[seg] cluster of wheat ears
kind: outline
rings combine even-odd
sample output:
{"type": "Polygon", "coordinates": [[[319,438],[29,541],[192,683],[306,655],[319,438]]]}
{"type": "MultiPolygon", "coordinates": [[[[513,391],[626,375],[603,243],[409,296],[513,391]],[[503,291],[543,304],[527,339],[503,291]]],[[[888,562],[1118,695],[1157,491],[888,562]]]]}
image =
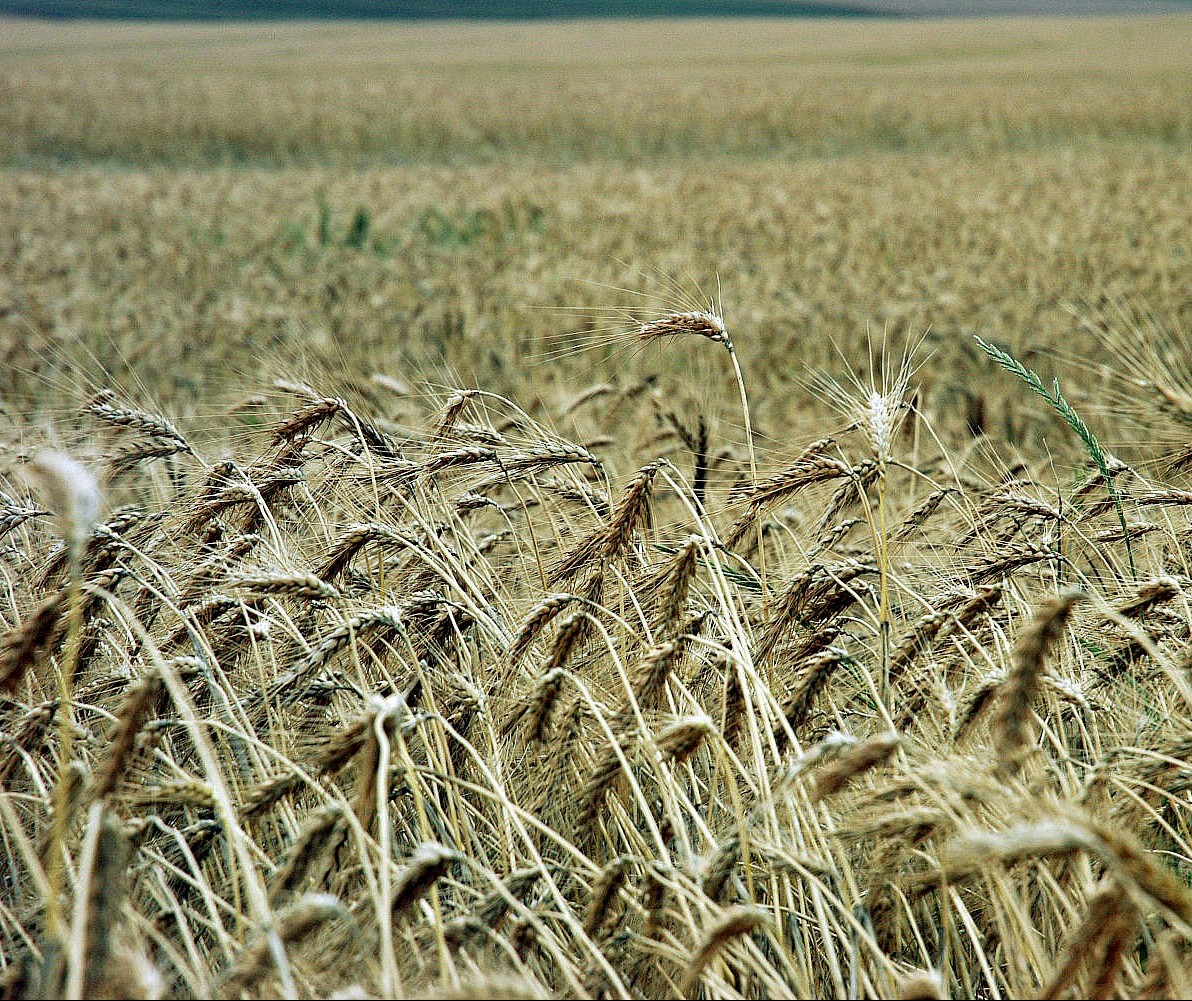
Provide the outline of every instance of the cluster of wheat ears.
{"type": "MultiPolygon", "coordinates": [[[[396,426],[325,387],[281,381],[271,399],[285,403],[231,457],[212,462],[170,419],[103,392],[86,402],[92,437],[83,454],[43,451],[12,465],[0,512],[8,547],[0,660],[0,936],[5,997],[1188,997],[1191,993],[1192,621],[1187,510],[1192,492],[1146,475],[1109,454],[1061,392],[998,346],[981,345],[1029,406],[1050,406],[1088,455],[1059,492],[1021,468],[998,480],[973,476],[939,442],[919,407],[910,366],[884,363],[840,392],[841,425],[769,469],[753,453],[711,455],[705,421],[658,408],[673,445],[617,471],[505,397],[473,389],[444,392],[420,426],[396,426]]],[[[727,351],[749,433],[747,381],[716,307],[649,317],[631,335],[669,350],[727,351]]],[[[1175,429],[1192,423],[1192,399],[1157,374],[1135,380],[1175,429]]],[[[574,397],[568,409],[623,407],[623,391],[604,383],[574,397]]],[[[1185,454],[1164,475],[1182,477],[1185,454]]]]}

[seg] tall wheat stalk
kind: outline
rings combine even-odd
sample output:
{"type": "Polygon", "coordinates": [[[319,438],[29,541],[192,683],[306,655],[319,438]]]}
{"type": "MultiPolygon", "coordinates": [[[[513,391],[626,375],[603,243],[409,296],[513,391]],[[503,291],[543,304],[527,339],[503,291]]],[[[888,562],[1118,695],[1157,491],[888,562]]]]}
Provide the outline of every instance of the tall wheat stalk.
{"type": "Polygon", "coordinates": [[[84,598],[82,583],[82,560],[100,507],[101,497],[95,478],[81,463],[67,455],[56,452],[41,452],[25,468],[26,478],[44,491],[50,509],[54,514],[67,552],[66,631],[57,672],[59,757],[49,855],[46,866],[49,889],[46,904],[47,925],[51,936],[61,937],[64,933],[60,896],[64,875],[64,850],[70,810],[70,783],[67,778],[74,751],[73,682],[78,660],[83,626],[84,598]]]}

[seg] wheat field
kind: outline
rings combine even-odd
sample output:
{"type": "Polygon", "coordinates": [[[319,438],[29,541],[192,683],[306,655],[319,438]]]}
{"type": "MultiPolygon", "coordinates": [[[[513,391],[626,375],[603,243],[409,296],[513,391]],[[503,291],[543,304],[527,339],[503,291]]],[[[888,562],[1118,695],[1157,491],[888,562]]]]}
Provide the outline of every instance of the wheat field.
{"type": "Polygon", "coordinates": [[[0,23],[0,991],[6,997],[1187,998],[1192,981],[1192,18],[1063,20],[202,26],[0,23]]]}

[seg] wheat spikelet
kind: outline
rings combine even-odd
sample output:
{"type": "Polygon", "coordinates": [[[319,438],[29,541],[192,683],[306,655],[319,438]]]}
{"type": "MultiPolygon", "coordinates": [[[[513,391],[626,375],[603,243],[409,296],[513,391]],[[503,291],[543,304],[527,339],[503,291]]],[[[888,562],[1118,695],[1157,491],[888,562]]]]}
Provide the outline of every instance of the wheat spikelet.
{"type": "Polygon", "coordinates": [[[580,830],[590,830],[594,827],[608,795],[621,775],[623,758],[636,741],[635,735],[626,733],[614,736],[615,743],[605,748],[597,758],[579,795],[579,810],[578,825],[580,830]]]}
{"type": "MultiPolygon", "coordinates": [[[[782,709],[790,729],[797,733],[806,721],[816,698],[837,668],[849,659],[847,654],[842,650],[831,648],[809,658],[800,665],[792,693],[784,700],[782,709]]],[[[778,738],[781,730],[774,735],[778,738]]]]}
{"type": "Polygon", "coordinates": [[[109,473],[113,480],[134,470],[140,463],[155,459],[168,458],[178,454],[191,452],[189,446],[175,442],[167,442],[163,444],[142,444],[120,450],[108,460],[109,473]]]}
{"type": "Polygon", "coordinates": [[[614,509],[609,520],[607,538],[602,555],[605,559],[615,559],[627,549],[635,533],[645,529],[650,521],[650,506],[655,476],[659,467],[657,462],[650,462],[639,469],[627,486],[620,501],[614,509]]]}
{"type": "Polygon", "coordinates": [[[51,512],[32,504],[22,504],[0,491],[0,537],[12,532],[31,519],[48,516],[51,512]]]}
{"type": "Polygon", "coordinates": [[[940,974],[932,970],[920,970],[903,976],[898,979],[897,994],[899,1001],[944,1001],[947,996],[940,974]]]}
{"type": "Polygon", "coordinates": [[[402,870],[397,874],[392,890],[391,909],[395,918],[404,914],[420,899],[428,893],[430,889],[448,870],[452,865],[461,861],[462,857],[459,853],[438,843],[429,842],[420,846],[402,870]]]}
{"type": "MultiPolygon", "coordinates": [[[[315,775],[333,775],[341,771],[371,738],[378,709],[376,705],[334,733],[317,748],[307,767],[315,775]]],[[[242,808],[242,816],[250,817],[269,809],[306,780],[295,770],[277,776],[253,788],[246,794],[242,808]]]]}
{"type": "Polygon", "coordinates": [[[605,866],[592,886],[583,924],[584,932],[592,938],[598,937],[601,930],[608,920],[610,909],[626,880],[632,859],[627,856],[619,856],[605,866]]]}
{"type": "Polygon", "coordinates": [[[263,540],[259,534],[250,533],[237,536],[229,541],[220,551],[214,552],[199,562],[191,569],[184,585],[180,588],[178,602],[180,606],[191,605],[200,600],[204,592],[210,590],[225,579],[232,567],[251,553],[263,540]]]}
{"type": "Polygon", "coordinates": [[[1033,543],[1025,543],[1015,546],[1006,548],[989,556],[981,557],[966,565],[970,580],[975,585],[998,580],[1028,566],[1042,562],[1063,559],[1062,554],[1044,545],[1037,545],[1033,543]]]}
{"type": "Polygon", "coordinates": [[[1031,858],[1067,856],[1079,851],[1088,851],[1103,862],[1121,885],[1136,888],[1186,922],[1192,914],[1192,894],[1178,877],[1138,844],[1128,833],[1091,820],[1074,811],[1069,818],[1057,818],[1022,824],[1002,832],[974,832],[954,840],[940,854],[940,875],[927,874],[917,880],[919,887],[933,885],[941,877],[955,883],[969,880],[981,874],[991,859],[1005,865],[1031,858]]]}
{"type": "Polygon", "coordinates": [[[691,585],[698,568],[699,547],[702,541],[699,536],[691,536],[657,572],[642,585],[641,590],[647,595],[651,596],[655,612],[653,619],[653,630],[660,633],[671,624],[677,625],[682,619],[686,607],[691,585]]]}
{"type": "Polygon", "coordinates": [[[309,599],[335,599],[341,596],[337,589],[319,577],[312,574],[266,573],[232,577],[226,582],[229,588],[244,592],[253,597],[272,595],[288,595],[309,599]]]}
{"type": "Polygon", "coordinates": [[[656,737],[656,743],[664,761],[671,761],[680,764],[688,759],[698,748],[703,741],[711,737],[717,731],[713,722],[708,716],[691,716],[678,719],[667,725],[656,737]]]}
{"type": "Polygon", "coordinates": [[[672,312],[653,320],[641,324],[638,330],[638,335],[643,341],[666,337],[700,336],[732,349],[723,318],[714,312],[693,310],[672,312]]]}
{"type": "Polygon", "coordinates": [[[275,900],[295,890],[310,873],[318,858],[345,835],[347,828],[343,807],[337,803],[331,803],[311,812],[305,820],[301,829],[273,874],[271,880],[271,897],[275,900]]]}
{"type": "Polygon", "coordinates": [[[792,626],[805,626],[814,622],[820,629],[859,599],[859,594],[854,582],[864,575],[876,573],[878,568],[875,564],[862,560],[851,559],[832,565],[816,564],[792,578],[777,600],[775,608],[761,635],[755,656],[759,660],[766,660],[772,657],[780,641],[789,635],[792,626]]]}
{"type": "Polygon", "coordinates": [[[263,519],[263,513],[270,509],[270,505],[278,503],[291,488],[306,481],[306,474],[300,465],[278,465],[268,469],[265,475],[251,483],[256,494],[254,506],[250,513],[242,532],[252,533],[263,519]]]}
{"type": "Polygon", "coordinates": [[[808,558],[813,561],[823,553],[835,550],[854,528],[865,523],[863,518],[853,517],[841,521],[819,534],[816,540],[814,548],[808,553],[808,558]]]}
{"type": "Polygon", "coordinates": [[[551,587],[575,577],[584,568],[599,564],[603,559],[603,555],[609,548],[609,530],[607,526],[602,525],[586,536],[566,555],[553,566],[548,577],[551,587]]]}
{"type": "Polygon", "coordinates": [[[574,601],[578,600],[576,595],[564,592],[549,594],[535,605],[526,616],[509,646],[508,655],[511,662],[516,663],[529,649],[545,627],[574,601]]]}
{"type": "Polygon", "coordinates": [[[1041,679],[1041,688],[1053,694],[1062,702],[1074,707],[1081,712],[1087,715],[1093,712],[1094,704],[1090,702],[1078,680],[1061,678],[1048,674],[1041,679]]]}
{"type": "Polygon", "coordinates": [[[464,466],[468,466],[498,461],[497,454],[492,448],[482,447],[468,447],[442,452],[423,462],[419,468],[420,473],[426,477],[431,477],[445,470],[464,466]]]}
{"type": "Polygon", "coordinates": [[[597,518],[608,519],[611,509],[609,497],[601,491],[595,490],[586,484],[576,484],[564,482],[558,479],[548,478],[540,481],[539,485],[545,490],[563,499],[589,509],[597,518]]]}
{"type": "Polygon", "coordinates": [[[914,623],[909,631],[895,646],[891,654],[888,673],[891,683],[895,682],[915,660],[920,654],[929,649],[943,627],[953,619],[952,614],[946,611],[933,611],[924,614],[914,623]]]}
{"type": "Polygon", "coordinates": [[[896,733],[885,733],[868,738],[850,748],[818,773],[811,796],[813,802],[835,794],[855,778],[889,758],[901,745],[901,737],[896,733]]]}
{"type": "Polygon", "coordinates": [[[377,428],[375,424],[361,417],[341,400],[340,412],[341,423],[356,436],[370,454],[370,460],[391,461],[398,459],[397,452],[388,437],[377,428]]]}
{"type": "Polygon", "coordinates": [[[883,468],[880,462],[874,459],[865,459],[852,465],[847,480],[834,491],[816,524],[815,532],[823,532],[847,510],[863,502],[868,490],[881,478],[883,468]]]}
{"type": "Polygon", "coordinates": [[[544,442],[527,449],[513,453],[503,458],[501,464],[506,475],[513,476],[534,473],[560,465],[575,464],[587,464],[597,469],[602,468],[602,462],[587,448],[568,442],[544,442]]]}
{"type": "Polygon", "coordinates": [[[744,722],[745,703],[744,692],[737,666],[727,657],[724,661],[724,683],[722,701],[721,726],[721,735],[726,745],[733,746],[744,722]]]}
{"type": "Polygon", "coordinates": [[[301,898],[276,916],[275,928],[258,935],[256,939],[249,943],[227,972],[221,985],[221,996],[236,996],[253,986],[266,974],[273,959],[271,938],[274,934],[282,946],[295,946],[314,932],[345,913],[345,908],[337,898],[328,894],[310,894],[301,898]]]}
{"type": "Polygon", "coordinates": [[[152,516],[135,504],[117,509],[107,524],[94,524],[91,531],[75,551],[68,544],[58,548],[46,562],[41,577],[36,586],[38,590],[44,591],[60,585],[64,577],[70,572],[96,577],[110,569],[122,550],[129,549],[129,543],[122,535],[137,526],[153,526],[162,516],[152,516]]]}
{"type": "Polygon", "coordinates": [[[376,608],[368,609],[348,618],[327,633],[301,658],[293,669],[275,678],[265,692],[257,692],[245,701],[250,705],[259,705],[265,700],[283,697],[292,700],[300,696],[304,689],[331,661],[346,646],[374,633],[399,637],[406,634],[406,624],[402,609],[397,606],[381,606],[376,608]]]}
{"type": "Polygon", "coordinates": [[[54,841],[59,831],[58,821],[61,820],[61,830],[65,830],[72,825],[82,801],[87,779],[87,769],[84,761],[74,760],[60,768],[55,778],[52,797],[49,801],[51,807],[49,817],[51,823],[37,843],[37,855],[45,864],[53,850],[54,841]]]}
{"type": "Polygon", "coordinates": [[[1158,604],[1169,601],[1181,595],[1184,591],[1180,582],[1171,576],[1162,576],[1140,583],[1132,596],[1121,602],[1114,609],[1116,614],[1130,618],[1138,618],[1158,604]]]}
{"type": "Polygon", "coordinates": [[[196,604],[182,608],[183,620],[167,637],[162,643],[166,647],[186,641],[190,638],[192,629],[199,629],[210,625],[233,610],[248,610],[251,606],[242,599],[223,594],[216,593],[205,597],[196,604]]]}
{"type": "Polygon", "coordinates": [[[1192,978],[1189,974],[1189,965],[1181,947],[1183,936],[1172,929],[1166,929],[1155,937],[1154,947],[1148,958],[1143,980],[1134,996],[1141,1001],[1179,1001],[1186,996],[1192,996],[1192,978]]]}
{"type": "Polygon", "coordinates": [[[65,596],[60,593],[44,599],[22,619],[20,623],[6,633],[0,643],[0,691],[10,691],[16,687],[29,669],[36,663],[39,652],[49,644],[58,626],[64,610],[65,596]]]}
{"type": "Polygon", "coordinates": [[[288,418],[276,426],[271,433],[272,444],[292,457],[305,448],[306,440],[321,425],[337,417],[344,427],[355,435],[371,453],[383,460],[395,459],[396,455],[392,446],[383,433],[371,422],[360,417],[343,398],[320,396],[308,386],[300,388],[299,394],[309,401],[288,418]]]}
{"type": "Polygon", "coordinates": [[[657,938],[665,919],[670,892],[671,870],[663,863],[654,860],[644,867],[642,883],[641,906],[646,916],[640,930],[640,934],[644,939],[657,938]]]}
{"type": "MultiPolygon", "coordinates": [[[[916,847],[929,839],[949,832],[955,828],[957,822],[955,816],[949,811],[932,806],[915,806],[894,810],[866,819],[860,819],[841,826],[833,832],[833,836],[847,842],[856,842],[872,838],[887,839],[916,847]]],[[[928,882],[933,887],[936,882],[928,882]]]]}
{"type": "Polygon", "coordinates": [[[1090,537],[1090,541],[1097,546],[1105,546],[1125,541],[1127,539],[1137,539],[1150,534],[1163,531],[1165,527],[1153,522],[1141,521],[1132,521],[1127,523],[1125,531],[1118,525],[1098,532],[1090,537]]]}
{"type": "MultiPolygon", "coordinates": [[[[366,831],[370,830],[377,809],[378,775],[381,747],[376,725],[368,732],[359,750],[353,758],[356,780],[351,800],[354,814],[361,828],[366,831]]],[[[385,719],[381,725],[387,727],[391,720],[385,719]]]]}
{"type": "Polygon", "coordinates": [[[550,654],[543,668],[543,675],[564,668],[570,660],[577,647],[583,642],[591,627],[590,615],[584,611],[579,611],[569,616],[561,622],[550,654]]]}
{"type": "MultiPolygon", "coordinates": [[[[532,867],[515,871],[506,876],[493,891],[486,895],[476,906],[473,916],[489,929],[495,929],[511,908],[524,903],[543,876],[543,871],[537,865],[532,867]]],[[[549,863],[546,867],[548,873],[551,877],[565,869],[549,863]]]]}
{"type": "MultiPolygon", "coordinates": [[[[667,679],[675,664],[682,656],[687,645],[686,637],[681,637],[677,640],[660,643],[647,652],[633,669],[630,678],[633,700],[641,709],[654,708],[659,704],[665,689],[667,679]]],[[[632,711],[632,705],[627,699],[620,711],[621,716],[628,717],[632,711]]]]}
{"type": "Polygon", "coordinates": [[[432,438],[443,438],[450,434],[456,422],[469,402],[481,394],[476,390],[455,390],[435,415],[432,424],[432,438]]]}
{"type": "Polygon", "coordinates": [[[398,496],[409,496],[415,484],[421,467],[419,463],[402,457],[391,457],[381,456],[365,469],[358,474],[356,481],[371,488],[374,484],[387,487],[398,496]]]}
{"type": "Polygon", "coordinates": [[[457,950],[474,942],[482,942],[494,932],[484,921],[472,914],[465,914],[453,917],[444,923],[443,929],[444,941],[452,950],[457,950]]]}
{"type": "Polygon", "coordinates": [[[730,502],[746,504],[747,509],[729,529],[724,538],[725,545],[731,549],[736,547],[746,536],[764,512],[779,501],[793,496],[809,486],[853,475],[853,470],[847,463],[820,455],[814,455],[798,461],[786,470],[739,492],[730,498],[730,502]]]}
{"type": "MultiPolygon", "coordinates": [[[[247,483],[230,483],[201,501],[182,524],[182,531],[187,534],[197,534],[229,510],[236,507],[251,505],[255,508],[265,504],[261,493],[257,486],[247,483]]],[[[295,483],[300,482],[301,477],[295,476],[290,482],[295,483]]]]}
{"type": "Polygon", "coordinates": [[[538,679],[526,716],[526,741],[531,742],[540,742],[546,739],[552,714],[564,681],[568,675],[563,667],[556,667],[547,671],[538,679]]]}
{"type": "Polygon", "coordinates": [[[991,676],[984,679],[973,691],[958,714],[953,733],[953,740],[960,743],[987,707],[991,704],[999,693],[1005,680],[1003,676],[991,676]]]}
{"type": "Polygon", "coordinates": [[[384,543],[386,548],[414,548],[418,545],[412,538],[388,526],[374,522],[351,525],[332,545],[326,561],[317,575],[320,579],[330,584],[345,570],[358,552],[365,546],[374,542],[384,543]]]}
{"type": "Polygon", "coordinates": [[[834,439],[827,437],[812,442],[801,451],[786,469],[759,482],[747,484],[732,491],[729,497],[730,504],[745,503],[752,505],[759,503],[763,504],[777,501],[806,486],[804,479],[809,473],[814,474],[821,469],[819,464],[824,452],[835,444],[834,439]]]}
{"type": "Polygon", "coordinates": [[[718,920],[706,929],[695,952],[684,971],[680,985],[680,995],[693,998],[696,985],[707,966],[717,955],[735,939],[752,934],[768,926],[769,914],[759,908],[739,907],[728,911],[718,920]]]}
{"type": "Polygon", "coordinates": [[[1012,668],[999,690],[997,709],[992,724],[1000,759],[999,768],[1006,773],[1013,773],[1018,767],[1029,738],[1028,721],[1045,667],[1045,660],[1051,648],[1060,638],[1075,605],[1086,597],[1082,592],[1069,591],[1054,598],[1038,611],[1030,624],[1022,631],[1014,648],[1012,668]]]}
{"type": "Polygon", "coordinates": [[[955,492],[954,488],[941,488],[933,491],[909,513],[891,535],[891,540],[895,542],[908,541],[932,517],[949,494],[955,492]]]}
{"type": "MultiPolygon", "coordinates": [[[[1159,489],[1146,491],[1134,492],[1122,497],[1139,506],[1173,506],[1182,507],[1192,505],[1192,491],[1172,489],[1159,489]]],[[[1085,509],[1080,519],[1082,521],[1094,518],[1113,510],[1113,502],[1108,497],[1090,505],[1085,509]]]]}
{"type": "Polygon", "coordinates": [[[343,403],[341,399],[330,397],[322,397],[312,400],[274,428],[271,434],[274,445],[282,445],[307,434],[320,425],[328,421],[338,414],[343,403]]]}
{"type": "Polygon", "coordinates": [[[1086,912],[1081,921],[1070,934],[1057,967],[1037,995],[1039,1001],[1058,1001],[1074,987],[1082,967],[1092,965],[1095,974],[1086,996],[1090,998],[1107,998],[1112,996],[1112,986],[1119,970],[1126,938],[1135,931],[1138,915],[1128,900],[1124,899],[1119,887],[1107,879],[1088,899],[1086,912]]]}
{"type": "Polygon", "coordinates": [[[951,883],[959,883],[971,880],[983,874],[991,861],[1007,866],[1032,858],[1066,857],[1081,851],[1096,851],[1097,842],[1085,825],[1077,821],[1055,818],[1020,824],[1004,831],[973,831],[955,838],[940,852],[940,875],[951,883]]]}
{"type": "Polygon", "coordinates": [[[675,628],[676,638],[659,644],[652,648],[635,667],[631,675],[631,684],[635,697],[641,706],[653,707],[664,690],[666,679],[682,659],[693,642],[699,638],[705,624],[712,618],[714,613],[709,610],[691,616],[675,628]]]}
{"type": "Polygon", "coordinates": [[[452,429],[448,437],[454,441],[474,445],[479,445],[497,448],[508,444],[504,435],[487,424],[472,423],[466,424],[457,423],[452,429]]]}
{"type": "Polygon", "coordinates": [[[595,563],[617,559],[627,550],[636,532],[646,527],[650,519],[650,504],[654,479],[658,469],[658,462],[651,462],[640,468],[626,487],[621,499],[611,513],[608,523],[599,527],[582,540],[572,551],[558,562],[552,571],[551,580],[556,582],[573,577],[586,567],[595,563]]]}
{"type": "Polygon", "coordinates": [[[1185,923],[1192,921],[1192,892],[1180,877],[1160,861],[1161,856],[1144,848],[1132,834],[1116,826],[1086,819],[1087,830],[1096,841],[1094,848],[1107,864],[1112,864],[1116,875],[1123,883],[1135,885],[1154,901],[1170,911],[1185,923]]]}
{"type": "Polygon", "coordinates": [[[0,784],[7,784],[14,769],[24,761],[24,755],[35,756],[39,754],[48,732],[57,715],[60,704],[59,700],[54,699],[30,708],[10,731],[11,735],[6,742],[9,746],[7,755],[0,759],[0,784]]]}
{"type": "Polygon", "coordinates": [[[476,541],[476,554],[482,558],[488,558],[497,548],[499,544],[505,542],[513,537],[513,532],[509,529],[505,529],[485,535],[476,541]]]}
{"type": "Polygon", "coordinates": [[[717,903],[721,902],[726,888],[741,858],[741,842],[739,834],[734,834],[722,840],[718,848],[705,865],[700,884],[702,892],[711,900],[717,903]]]}
{"type": "Polygon", "coordinates": [[[126,794],[128,802],[141,806],[166,805],[185,805],[211,809],[215,806],[215,796],[210,783],[193,779],[180,779],[159,784],[140,786],[126,794]]]}
{"type": "Polygon", "coordinates": [[[109,425],[130,430],[152,437],[172,441],[184,449],[190,450],[188,442],[175,426],[164,417],[141,409],[115,407],[110,401],[116,397],[108,390],[94,397],[87,405],[87,412],[109,425]]]}
{"type": "Polygon", "coordinates": [[[132,752],[138,731],[151,709],[161,689],[161,678],[154,672],[143,677],[132,685],[115,717],[103,756],[93,773],[90,794],[94,799],[103,799],[112,793],[128,765],[128,760],[132,752]]]}
{"type": "Polygon", "coordinates": [[[983,585],[970,592],[966,590],[955,595],[955,601],[940,601],[941,606],[952,608],[957,601],[960,607],[954,609],[952,621],[941,632],[941,638],[961,630],[972,631],[981,617],[989,615],[1001,601],[1004,595],[1004,588],[1000,585],[983,585]]]}
{"type": "Polygon", "coordinates": [[[1192,440],[1177,449],[1167,457],[1164,468],[1169,475],[1186,469],[1192,466],[1192,440]]]}
{"type": "Polygon", "coordinates": [[[486,509],[501,511],[505,510],[499,502],[478,492],[470,491],[465,491],[456,498],[455,505],[455,512],[461,516],[471,512],[486,509]]]}
{"type": "Polygon", "coordinates": [[[1008,534],[1013,534],[1030,522],[1038,519],[1057,523],[1063,520],[1061,512],[1054,507],[1034,497],[1006,492],[989,494],[983,500],[977,513],[977,519],[969,530],[959,537],[956,545],[963,546],[994,531],[999,522],[1007,520],[1012,526],[1008,534]]]}

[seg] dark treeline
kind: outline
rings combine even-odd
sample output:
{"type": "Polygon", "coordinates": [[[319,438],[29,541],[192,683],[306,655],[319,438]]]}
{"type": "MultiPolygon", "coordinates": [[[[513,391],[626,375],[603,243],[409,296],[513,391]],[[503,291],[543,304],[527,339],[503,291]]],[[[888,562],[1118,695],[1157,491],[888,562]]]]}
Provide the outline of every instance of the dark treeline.
{"type": "Polygon", "coordinates": [[[333,3],[314,3],[307,0],[227,0],[218,3],[205,0],[55,0],[51,2],[0,2],[0,14],[53,18],[104,18],[173,20],[390,18],[401,19],[458,18],[477,19],[511,19],[561,17],[626,16],[809,16],[848,17],[885,15],[878,3],[823,3],[786,0],[639,0],[617,3],[597,3],[592,0],[509,0],[503,3],[488,3],[481,0],[442,0],[433,3],[416,0],[343,0],[333,3]]]}

